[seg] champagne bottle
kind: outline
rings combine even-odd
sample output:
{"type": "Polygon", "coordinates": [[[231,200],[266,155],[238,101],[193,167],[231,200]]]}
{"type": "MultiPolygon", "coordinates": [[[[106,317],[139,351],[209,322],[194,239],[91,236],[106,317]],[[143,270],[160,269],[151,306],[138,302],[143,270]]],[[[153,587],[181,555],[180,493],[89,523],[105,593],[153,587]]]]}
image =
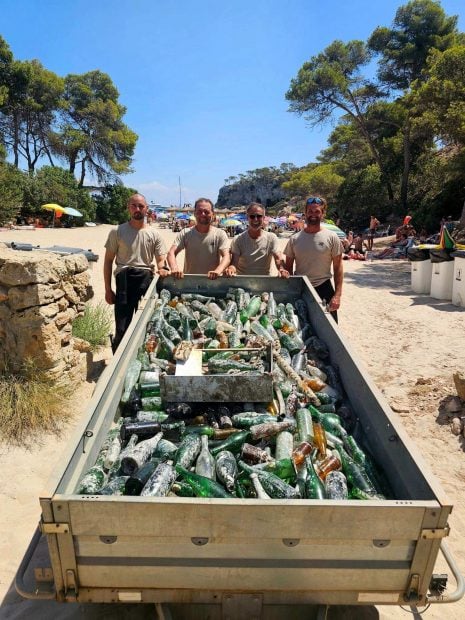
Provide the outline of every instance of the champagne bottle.
{"type": "Polygon", "coordinates": [[[110,470],[114,464],[116,462],[121,451],[121,441],[119,436],[115,435],[107,451],[103,466],[106,471],[110,470]]]}
{"type": "Polygon", "coordinates": [[[234,428],[219,429],[204,425],[192,425],[185,428],[184,434],[190,434],[205,435],[212,439],[223,440],[235,434],[236,433],[240,432],[240,429],[234,428]]]}
{"type": "Polygon", "coordinates": [[[338,451],[342,465],[342,469],[350,485],[359,489],[363,492],[369,495],[375,496],[377,495],[377,491],[363,469],[354,462],[342,448],[338,451]]]}
{"type": "Polygon", "coordinates": [[[133,359],[128,365],[125,377],[122,397],[121,398],[121,403],[127,403],[133,389],[136,385],[138,381],[141,369],[142,363],[137,359],[133,359]]]}
{"type": "Polygon", "coordinates": [[[194,492],[197,497],[228,498],[234,497],[224,489],[222,485],[213,480],[188,471],[188,470],[179,465],[175,466],[176,471],[184,480],[190,484],[194,492]]]}
{"type": "Polygon", "coordinates": [[[125,486],[128,476],[118,476],[109,481],[105,486],[100,489],[99,494],[102,495],[110,495],[121,496],[125,494],[125,486]]]}
{"type": "Polygon", "coordinates": [[[184,422],[179,421],[170,423],[166,422],[125,422],[121,427],[120,433],[123,443],[131,435],[135,433],[141,441],[147,439],[162,431],[163,431],[165,438],[170,440],[179,441],[185,427],[184,422]]]}
{"type": "Polygon", "coordinates": [[[251,439],[255,441],[262,438],[268,438],[278,434],[282,431],[295,428],[295,421],[292,419],[287,419],[280,422],[271,422],[252,426],[249,430],[251,439]]]}
{"type": "Polygon", "coordinates": [[[155,436],[140,442],[130,451],[125,454],[121,461],[121,468],[124,474],[131,475],[151,458],[152,454],[163,435],[161,431],[155,435],[155,436]]]}
{"type": "Polygon", "coordinates": [[[182,439],[175,457],[174,463],[188,469],[192,466],[201,450],[201,441],[200,436],[193,434],[186,434],[182,439]]]}
{"type": "Polygon", "coordinates": [[[339,471],[330,471],[326,477],[325,482],[325,492],[327,499],[336,500],[348,500],[348,495],[347,482],[345,477],[343,473],[339,471]]]}
{"type": "Polygon", "coordinates": [[[267,462],[271,460],[269,455],[267,451],[263,450],[258,447],[248,443],[243,443],[240,454],[240,459],[249,464],[255,464],[267,462]]]}
{"type": "Polygon", "coordinates": [[[159,458],[163,460],[167,460],[173,458],[177,452],[178,446],[172,442],[166,439],[162,438],[158,443],[153,453],[153,457],[159,458]]]}
{"type": "Polygon", "coordinates": [[[296,413],[296,419],[298,432],[298,436],[300,441],[306,441],[313,442],[313,431],[312,418],[310,412],[305,408],[299,408],[296,413]]]}
{"type": "Polygon", "coordinates": [[[211,454],[208,447],[208,437],[205,435],[201,435],[201,449],[198,457],[196,462],[195,471],[197,474],[213,480],[217,479],[216,478],[215,463],[215,459],[211,454]]]}
{"type": "Polygon", "coordinates": [[[217,478],[224,485],[228,492],[232,493],[234,492],[237,475],[237,463],[233,454],[227,450],[223,450],[217,454],[215,466],[217,478]]]}
{"type": "Polygon", "coordinates": [[[275,455],[275,459],[278,461],[284,458],[290,458],[292,454],[294,441],[293,434],[287,431],[281,431],[276,437],[275,455]]]}
{"type": "Polygon", "coordinates": [[[163,462],[158,464],[158,465],[147,481],[140,494],[142,496],[152,496],[163,497],[168,494],[177,476],[177,474],[171,462],[163,462]]]}
{"type": "Polygon", "coordinates": [[[125,495],[134,496],[139,496],[146,483],[160,462],[160,458],[152,458],[130,476],[127,479],[125,485],[125,495]]]}
{"type": "Polygon", "coordinates": [[[305,459],[307,475],[305,485],[305,497],[309,499],[325,499],[326,496],[324,484],[323,483],[317,474],[314,467],[312,459],[309,455],[305,459]]]}
{"type": "Polygon", "coordinates": [[[258,469],[254,469],[242,461],[239,461],[238,465],[241,469],[249,474],[253,473],[257,474],[262,485],[265,490],[271,498],[280,499],[296,499],[298,496],[298,491],[288,484],[283,481],[282,479],[270,472],[258,469]]]}
{"type": "Polygon", "coordinates": [[[250,476],[256,495],[258,499],[271,499],[269,495],[267,494],[262,485],[260,482],[258,475],[255,473],[251,473],[250,476]]]}
{"type": "Polygon", "coordinates": [[[142,398],[148,397],[159,396],[160,392],[160,369],[155,370],[147,371],[141,371],[139,381],[139,391],[142,398]]]}
{"type": "Polygon", "coordinates": [[[97,494],[107,482],[107,475],[101,465],[95,465],[88,470],[80,481],[77,492],[78,495],[82,495],[97,494]]]}
{"type": "Polygon", "coordinates": [[[243,443],[247,441],[250,437],[249,431],[245,430],[240,432],[237,432],[231,435],[225,440],[216,446],[211,449],[211,455],[216,456],[220,451],[227,450],[234,453],[239,452],[243,443]]]}
{"type": "Polygon", "coordinates": [[[231,420],[235,427],[244,428],[250,428],[251,426],[263,423],[276,421],[276,417],[267,413],[243,412],[232,415],[231,420]]]}

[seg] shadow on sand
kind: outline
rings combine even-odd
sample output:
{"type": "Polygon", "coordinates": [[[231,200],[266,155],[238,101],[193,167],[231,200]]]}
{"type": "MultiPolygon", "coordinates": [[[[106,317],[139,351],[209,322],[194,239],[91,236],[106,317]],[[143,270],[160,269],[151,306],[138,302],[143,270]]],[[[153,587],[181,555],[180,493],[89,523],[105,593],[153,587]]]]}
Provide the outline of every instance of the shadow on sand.
{"type": "Polygon", "coordinates": [[[345,272],[344,279],[360,287],[378,289],[391,289],[392,295],[408,297],[411,299],[411,305],[425,305],[437,310],[444,312],[464,312],[465,308],[460,307],[453,305],[450,301],[435,299],[427,295],[421,295],[412,291],[411,286],[411,270],[410,263],[403,261],[377,261],[363,264],[361,268],[353,272],[345,272]]]}

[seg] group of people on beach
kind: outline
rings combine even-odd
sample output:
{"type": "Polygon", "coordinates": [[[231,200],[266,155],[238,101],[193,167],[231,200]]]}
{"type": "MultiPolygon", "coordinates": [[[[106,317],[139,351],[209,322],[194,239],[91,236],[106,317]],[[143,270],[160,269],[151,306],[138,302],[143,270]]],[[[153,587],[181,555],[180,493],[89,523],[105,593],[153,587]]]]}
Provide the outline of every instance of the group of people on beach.
{"type": "Polygon", "coordinates": [[[211,279],[241,275],[270,275],[272,260],[278,272],[278,277],[287,278],[291,275],[307,276],[321,299],[326,301],[328,309],[335,320],[340,306],[343,280],[342,256],[344,251],[342,243],[336,233],[321,226],[326,213],[327,204],[323,196],[309,196],[305,204],[305,227],[290,238],[283,252],[279,251],[277,235],[262,229],[266,210],[260,203],[251,203],[247,208],[247,229],[230,241],[225,231],[213,225],[214,217],[214,205],[209,198],[199,198],[194,205],[195,225],[179,232],[170,248],[166,248],[160,233],[147,224],[148,205],[144,195],[134,193],[128,200],[129,221],[111,230],[105,245],[104,276],[106,303],[114,305],[115,319],[115,333],[112,345],[115,352],[129,325],[140,301],[147,290],[156,271],[162,277],[182,278],[186,274],[202,274],[211,279]],[[177,261],[177,255],[185,250],[184,266],[180,267],[177,261]],[[116,288],[112,286],[113,262],[116,288]]]}

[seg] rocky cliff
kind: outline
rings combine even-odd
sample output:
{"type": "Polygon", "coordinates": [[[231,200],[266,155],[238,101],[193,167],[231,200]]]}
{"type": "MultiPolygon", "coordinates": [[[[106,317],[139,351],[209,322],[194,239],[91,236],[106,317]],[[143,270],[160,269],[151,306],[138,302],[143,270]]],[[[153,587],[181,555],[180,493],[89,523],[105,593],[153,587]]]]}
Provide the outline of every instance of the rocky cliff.
{"type": "Polygon", "coordinates": [[[220,188],[217,203],[217,207],[226,207],[231,208],[240,205],[246,205],[252,202],[258,202],[268,207],[284,199],[285,195],[281,187],[282,179],[262,181],[258,180],[253,180],[245,182],[239,182],[226,185],[220,188]]]}

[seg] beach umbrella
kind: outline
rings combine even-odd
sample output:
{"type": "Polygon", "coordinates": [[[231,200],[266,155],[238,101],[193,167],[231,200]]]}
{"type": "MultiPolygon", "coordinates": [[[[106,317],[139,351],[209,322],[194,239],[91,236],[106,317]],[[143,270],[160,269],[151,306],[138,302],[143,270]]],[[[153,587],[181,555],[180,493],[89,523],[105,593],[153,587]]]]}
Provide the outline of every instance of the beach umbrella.
{"type": "Polygon", "coordinates": [[[190,215],[186,213],[182,213],[180,214],[176,214],[176,219],[181,220],[185,220],[190,218],[190,215]]]}
{"type": "Polygon", "coordinates": [[[76,217],[83,217],[83,214],[76,209],[69,207],[65,207],[63,212],[68,215],[76,217]]]}
{"type": "Polygon", "coordinates": [[[57,213],[61,215],[65,212],[65,208],[55,203],[47,203],[41,206],[41,208],[45,210],[52,211],[53,213],[53,217],[52,226],[54,226],[55,218],[57,213]]]}
{"type": "Polygon", "coordinates": [[[321,222],[321,226],[336,233],[339,238],[341,239],[345,239],[347,235],[346,234],[345,232],[340,229],[340,228],[333,224],[330,224],[326,222],[321,222]]]}
{"type": "Polygon", "coordinates": [[[240,220],[231,218],[225,218],[220,221],[220,225],[226,227],[233,227],[241,225],[242,223],[240,220]]]}

